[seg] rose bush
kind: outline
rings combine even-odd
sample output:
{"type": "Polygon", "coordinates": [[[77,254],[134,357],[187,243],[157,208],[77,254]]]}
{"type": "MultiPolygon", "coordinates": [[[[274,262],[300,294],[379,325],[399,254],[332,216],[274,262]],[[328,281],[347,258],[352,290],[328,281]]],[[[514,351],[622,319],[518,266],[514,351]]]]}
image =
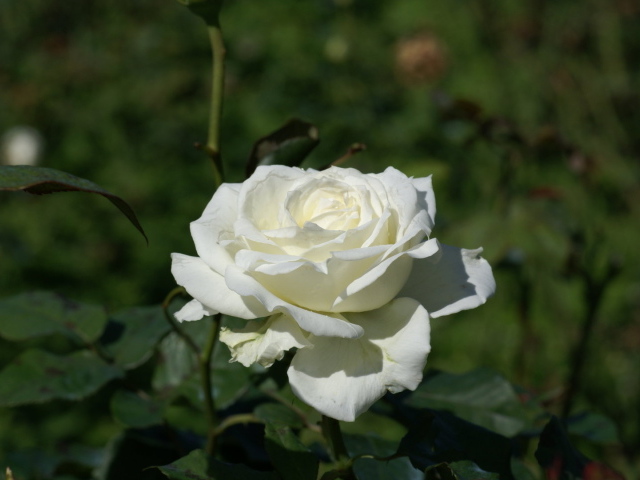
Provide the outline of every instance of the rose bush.
{"type": "Polygon", "coordinates": [[[481,305],[496,289],[490,266],[480,257],[481,249],[467,250],[440,244],[431,234],[436,211],[431,178],[409,178],[392,167],[379,174],[363,174],[356,170],[333,167],[323,172],[282,166],[261,166],[243,184],[222,184],[201,217],[190,225],[198,257],[172,253],[172,274],[194,299],[175,314],[180,321],[195,320],[218,312],[245,319],[256,319],[238,331],[222,329],[220,339],[231,349],[232,359],[247,366],[257,362],[267,367],[294,347],[298,349],[288,371],[291,386],[296,395],[325,415],[341,420],[352,421],[385,393],[417,388],[430,348],[430,319],[481,305]]]}

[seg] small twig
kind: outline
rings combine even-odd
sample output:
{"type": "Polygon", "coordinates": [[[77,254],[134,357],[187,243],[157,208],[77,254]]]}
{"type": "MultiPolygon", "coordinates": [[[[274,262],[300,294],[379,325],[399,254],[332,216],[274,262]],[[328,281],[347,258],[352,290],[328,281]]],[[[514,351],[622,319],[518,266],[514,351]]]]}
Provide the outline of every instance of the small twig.
{"type": "Polygon", "coordinates": [[[581,272],[584,279],[584,295],[586,298],[587,307],[579,338],[572,357],[571,365],[565,398],[562,410],[562,417],[566,419],[570,415],[576,395],[580,388],[582,372],[587,359],[588,347],[596,322],[598,311],[605,292],[611,281],[616,277],[619,272],[619,267],[611,262],[605,275],[599,280],[595,279],[589,271],[581,268],[581,272]]]}
{"type": "Polygon", "coordinates": [[[165,317],[175,333],[187,343],[187,344],[196,355],[199,355],[200,349],[193,339],[182,330],[179,323],[175,318],[168,310],[169,307],[173,299],[177,296],[185,293],[185,289],[182,287],[176,287],[168,293],[161,305],[164,313],[165,317]]]}
{"type": "Polygon", "coordinates": [[[247,413],[249,414],[239,414],[230,416],[221,421],[215,430],[214,429],[213,435],[216,437],[220,435],[227,429],[232,426],[236,425],[241,424],[245,425],[249,423],[265,423],[253,414],[247,413]]]}
{"type": "Polygon", "coordinates": [[[325,168],[332,166],[337,166],[342,164],[348,161],[352,157],[357,154],[363,151],[368,147],[363,143],[354,143],[349,147],[347,151],[344,155],[333,162],[325,168]]]}

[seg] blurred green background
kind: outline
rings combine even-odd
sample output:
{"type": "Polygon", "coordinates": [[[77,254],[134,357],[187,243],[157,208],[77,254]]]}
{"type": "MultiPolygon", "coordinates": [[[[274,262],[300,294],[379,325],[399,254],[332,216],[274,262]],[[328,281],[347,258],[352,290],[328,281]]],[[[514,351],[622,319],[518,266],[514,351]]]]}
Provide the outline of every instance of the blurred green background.
{"type": "MultiPolygon", "coordinates": [[[[587,350],[572,411],[587,409],[612,419],[619,437],[579,445],[587,454],[605,461],[631,476],[640,472],[640,257],[637,238],[640,227],[640,4],[632,0],[454,0],[446,2],[431,0],[281,0],[277,2],[228,0],[222,18],[228,53],[222,145],[229,181],[240,181],[253,142],[296,116],[319,126],[321,142],[307,164],[318,167],[341,157],[352,142],[364,142],[368,148],[343,165],[374,172],[392,165],[415,177],[433,173],[439,212],[434,235],[444,243],[471,248],[482,246],[497,275],[498,293],[482,308],[433,322],[433,351],[428,367],[459,372],[481,365],[493,367],[543,398],[553,412],[562,413],[575,346],[586,338],[587,350]]],[[[63,170],[95,182],[131,203],[150,238],[149,246],[113,205],[98,196],[70,193],[42,197],[0,192],[0,290],[5,297],[25,290],[52,289],[75,299],[104,304],[110,311],[127,306],[159,303],[174,285],[170,270],[170,252],[194,253],[188,223],[198,217],[213,193],[212,167],[192,143],[206,140],[211,55],[204,25],[176,2],[143,0],[133,2],[4,0],[0,2],[0,135],[19,124],[37,129],[44,141],[40,165],[63,170]]],[[[66,426],[37,427],[37,416],[6,412],[0,413],[0,451],[18,446],[38,446],[53,442],[60,430],[76,432],[91,419],[91,410],[69,416],[66,426]]],[[[15,355],[15,347],[2,340],[0,361],[6,362],[15,355]]],[[[96,445],[103,438],[93,430],[96,445]]]]}

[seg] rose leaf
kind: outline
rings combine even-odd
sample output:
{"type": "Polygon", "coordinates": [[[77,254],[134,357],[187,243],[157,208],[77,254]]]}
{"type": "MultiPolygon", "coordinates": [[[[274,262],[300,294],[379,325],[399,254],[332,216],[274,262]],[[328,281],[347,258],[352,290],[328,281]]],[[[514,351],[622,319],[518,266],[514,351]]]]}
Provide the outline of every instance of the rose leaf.
{"type": "Polygon", "coordinates": [[[402,439],[397,453],[401,455],[407,455],[415,468],[424,469],[443,462],[471,461],[481,469],[488,472],[497,472],[501,478],[508,479],[513,478],[510,467],[512,451],[512,445],[508,438],[466,421],[446,412],[442,412],[424,409],[416,418],[412,419],[408,433],[402,439]]]}
{"type": "Polygon", "coordinates": [[[13,341],[20,341],[58,333],[76,339],[81,339],[83,343],[92,343],[99,338],[107,322],[107,315],[103,307],[73,301],[52,292],[37,291],[20,294],[0,300],[0,337],[13,341]]]}
{"type": "Polygon", "coordinates": [[[318,131],[317,127],[307,122],[297,119],[292,119],[279,129],[259,139],[254,145],[249,157],[246,167],[246,176],[249,177],[259,165],[272,165],[277,164],[291,166],[299,166],[308,155],[319,143],[318,131]]]}
{"type": "Polygon", "coordinates": [[[40,350],[32,349],[24,352],[0,372],[0,406],[12,406],[26,404],[40,403],[55,399],[74,400],[79,400],[95,392],[103,385],[113,379],[122,377],[123,373],[120,368],[104,363],[101,359],[86,351],[82,351],[66,356],[53,355],[40,350]]]}
{"type": "Polygon", "coordinates": [[[150,306],[148,307],[134,307],[113,314],[110,318],[110,323],[103,340],[107,343],[109,334],[113,331],[117,331],[117,338],[106,345],[106,349],[113,357],[116,364],[126,369],[134,368],[145,362],[153,353],[156,345],[165,334],[170,330],[170,326],[166,320],[160,306],[150,306]]]}
{"type": "Polygon", "coordinates": [[[148,241],[147,237],[132,208],[121,198],[109,192],[93,182],[55,169],[22,165],[15,166],[0,166],[0,191],[16,191],[20,190],[37,195],[61,192],[85,192],[98,194],[106,198],[120,210],[143,236],[148,241]]]}
{"type": "Polygon", "coordinates": [[[511,437],[529,426],[539,412],[535,405],[527,407],[521,402],[512,385],[498,373],[486,368],[482,368],[461,374],[440,373],[426,380],[408,399],[407,404],[417,408],[426,408],[449,411],[461,418],[506,436],[511,437]]]}
{"type": "Polygon", "coordinates": [[[267,423],[265,430],[265,447],[273,464],[284,480],[313,479],[317,477],[319,466],[318,458],[303,444],[293,432],[290,427],[279,425],[274,425],[267,423]]]}
{"type": "Polygon", "coordinates": [[[442,463],[426,469],[426,480],[434,480],[438,479],[451,480],[497,480],[500,478],[498,474],[484,471],[471,461],[459,461],[450,463],[442,463]]]}
{"type": "Polygon", "coordinates": [[[133,392],[124,390],[118,390],[111,398],[110,407],[113,417],[119,422],[128,427],[135,428],[144,428],[162,423],[163,419],[163,406],[158,402],[151,398],[145,397],[133,392]]]}
{"type": "Polygon", "coordinates": [[[187,455],[167,465],[155,467],[171,480],[276,480],[279,478],[274,472],[264,472],[253,470],[241,464],[228,464],[217,460],[208,456],[201,450],[194,450],[187,455]]]}

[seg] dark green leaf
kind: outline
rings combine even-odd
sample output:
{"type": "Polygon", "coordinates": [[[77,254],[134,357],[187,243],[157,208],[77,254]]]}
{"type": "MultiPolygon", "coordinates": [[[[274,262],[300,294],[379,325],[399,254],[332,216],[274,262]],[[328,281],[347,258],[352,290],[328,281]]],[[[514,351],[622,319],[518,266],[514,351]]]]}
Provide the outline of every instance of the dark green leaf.
{"type": "Polygon", "coordinates": [[[61,171],[49,168],[20,165],[18,166],[0,166],[0,190],[13,191],[22,190],[32,194],[47,194],[61,192],[85,192],[98,194],[106,198],[120,210],[143,236],[148,241],[147,237],[132,208],[121,198],[112,194],[98,185],[92,182],[61,171]]]}
{"type": "Polygon", "coordinates": [[[447,464],[439,464],[426,470],[426,480],[454,479],[461,480],[499,480],[499,475],[495,473],[486,472],[472,462],[468,461],[460,461],[447,464]]]}
{"type": "MultiPolygon", "coordinates": [[[[404,457],[391,460],[382,460],[367,458],[361,458],[355,461],[353,468],[358,478],[370,480],[393,480],[397,479],[410,480],[421,480],[425,477],[421,471],[414,468],[407,457],[404,457]]],[[[382,458],[393,455],[397,451],[398,442],[385,439],[370,434],[364,435],[345,434],[344,438],[349,454],[353,457],[357,455],[371,455],[382,458]]]]}
{"type": "Polygon", "coordinates": [[[164,477],[151,466],[161,464],[180,457],[183,451],[188,451],[187,443],[179,431],[161,427],[153,427],[145,429],[127,429],[111,439],[104,449],[103,461],[94,471],[92,477],[96,480],[156,480],[164,477]]]}
{"type": "Polygon", "coordinates": [[[217,25],[219,21],[219,14],[223,4],[223,0],[177,0],[182,4],[186,6],[195,14],[200,17],[209,25],[217,25]]]}
{"type": "MultiPolygon", "coordinates": [[[[54,449],[46,451],[41,448],[37,448],[15,451],[7,453],[3,460],[3,468],[6,466],[11,467],[15,480],[20,480],[30,478],[60,478],[54,475],[56,470],[61,464],[72,465],[94,468],[98,466],[102,458],[102,449],[89,447],[82,445],[66,443],[54,449]]],[[[5,472],[0,472],[0,479],[2,474],[5,472]]]]}
{"type": "Polygon", "coordinates": [[[484,427],[506,436],[512,436],[520,432],[532,422],[532,412],[528,411],[519,399],[510,383],[499,374],[489,369],[482,368],[461,374],[440,373],[424,382],[409,398],[407,403],[413,407],[446,410],[468,421],[484,427]]]}
{"type": "Polygon", "coordinates": [[[424,480],[424,475],[421,471],[414,468],[411,464],[410,460],[406,457],[402,457],[389,460],[381,460],[366,458],[359,459],[354,463],[353,468],[354,472],[359,479],[374,480],[395,480],[399,479],[406,480],[424,480]]]}
{"type": "Polygon", "coordinates": [[[542,432],[535,456],[539,463],[543,467],[548,478],[560,480],[572,480],[581,478],[592,479],[624,480],[622,475],[603,464],[590,460],[576,449],[569,440],[565,427],[557,417],[553,416],[542,432]]]}
{"type": "Polygon", "coordinates": [[[9,406],[32,403],[38,403],[55,399],[78,400],[93,393],[104,384],[113,379],[121,377],[124,373],[117,367],[108,365],[98,358],[86,351],[78,352],[68,356],[57,356],[38,350],[29,350],[23,353],[3,370],[0,374],[0,406],[9,406]]]}
{"type": "Polygon", "coordinates": [[[0,300],[0,336],[13,341],[19,341],[41,336],[59,333],[76,339],[80,338],[83,342],[91,343],[98,339],[103,330],[107,320],[106,313],[102,307],[73,301],[51,292],[30,292],[0,300]]]}
{"type": "Polygon", "coordinates": [[[583,436],[593,442],[607,444],[619,442],[617,428],[614,422],[606,416],[597,413],[589,412],[585,412],[571,417],[567,420],[569,434],[583,436]]]}
{"type": "Polygon", "coordinates": [[[344,434],[343,437],[348,451],[351,457],[359,455],[368,454],[380,457],[386,457],[392,455],[397,451],[398,445],[398,441],[393,441],[378,437],[377,435],[371,434],[364,435],[362,434],[344,434]]]}
{"type": "Polygon", "coordinates": [[[307,122],[297,119],[292,119],[279,129],[260,139],[253,146],[246,168],[246,176],[249,177],[259,165],[272,165],[277,164],[291,166],[299,166],[308,155],[319,143],[317,127],[307,122]]]}
{"type": "Polygon", "coordinates": [[[132,392],[123,390],[119,390],[112,396],[110,404],[112,413],[115,419],[128,427],[138,428],[142,428],[162,423],[163,417],[163,405],[151,398],[132,392]]]}
{"type": "Polygon", "coordinates": [[[425,480],[459,480],[455,473],[448,463],[441,463],[430,467],[425,470],[425,480]]]}
{"type": "MultiPolygon", "coordinates": [[[[172,332],[164,338],[160,345],[160,354],[159,363],[153,378],[153,386],[155,390],[174,390],[176,394],[182,394],[193,400],[195,405],[201,404],[199,390],[198,367],[194,354],[182,339],[172,332]]],[[[211,366],[214,395],[218,408],[225,408],[247,389],[249,385],[249,380],[252,370],[238,363],[229,363],[230,355],[228,348],[222,344],[217,346],[211,366]]],[[[210,323],[205,320],[182,325],[186,332],[199,343],[205,342],[209,333],[210,323]]]]}
{"type": "Polygon", "coordinates": [[[254,414],[262,421],[276,427],[284,426],[294,428],[303,428],[303,423],[299,415],[289,408],[281,404],[273,403],[263,403],[254,409],[254,414]]]}
{"type": "Polygon", "coordinates": [[[212,363],[212,382],[216,404],[220,408],[225,408],[230,405],[250,387],[250,378],[253,372],[251,368],[248,368],[237,362],[230,363],[230,353],[226,345],[219,344],[217,348],[212,363]]]}
{"type": "Polygon", "coordinates": [[[524,461],[516,457],[512,457],[511,462],[511,467],[513,475],[515,480],[538,480],[538,476],[532,472],[524,461]]]}
{"type": "Polygon", "coordinates": [[[279,478],[274,472],[261,472],[250,469],[243,465],[230,464],[224,463],[206,455],[202,450],[194,450],[184,457],[168,465],[156,467],[165,475],[170,479],[175,480],[276,480],[279,478]]]}
{"type": "Polygon", "coordinates": [[[305,446],[300,441],[290,428],[286,426],[279,426],[267,424],[265,428],[265,447],[274,466],[281,475],[284,480],[315,479],[317,476],[319,465],[318,457],[305,446]]]}
{"type": "Polygon", "coordinates": [[[163,390],[177,387],[191,376],[198,370],[195,354],[191,351],[186,343],[176,334],[172,332],[163,339],[159,346],[159,358],[152,382],[154,390],[163,390]]]}
{"type": "Polygon", "coordinates": [[[134,368],[142,364],[153,354],[156,344],[170,329],[160,306],[153,306],[149,307],[136,307],[119,312],[111,316],[111,320],[124,327],[124,329],[120,337],[113,343],[107,346],[107,350],[114,358],[115,363],[127,369],[134,368]]]}
{"type": "Polygon", "coordinates": [[[553,416],[545,427],[540,437],[539,444],[535,456],[541,466],[545,469],[548,478],[555,478],[559,480],[570,480],[582,477],[583,470],[590,461],[576,449],[571,443],[568,437],[565,429],[561,422],[557,417],[553,416]]]}
{"type": "Polygon", "coordinates": [[[507,438],[454,416],[446,412],[431,411],[423,413],[421,417],[414,420],[407,434],[401,441],[398,453],[409,456],[414,467],[419,469],[423,469],[444,462],[471,461],[487,472],[495,472],[499,474],[501,479],[511,479],[510,460],[512,452],[511,442],[507,438]]]}

